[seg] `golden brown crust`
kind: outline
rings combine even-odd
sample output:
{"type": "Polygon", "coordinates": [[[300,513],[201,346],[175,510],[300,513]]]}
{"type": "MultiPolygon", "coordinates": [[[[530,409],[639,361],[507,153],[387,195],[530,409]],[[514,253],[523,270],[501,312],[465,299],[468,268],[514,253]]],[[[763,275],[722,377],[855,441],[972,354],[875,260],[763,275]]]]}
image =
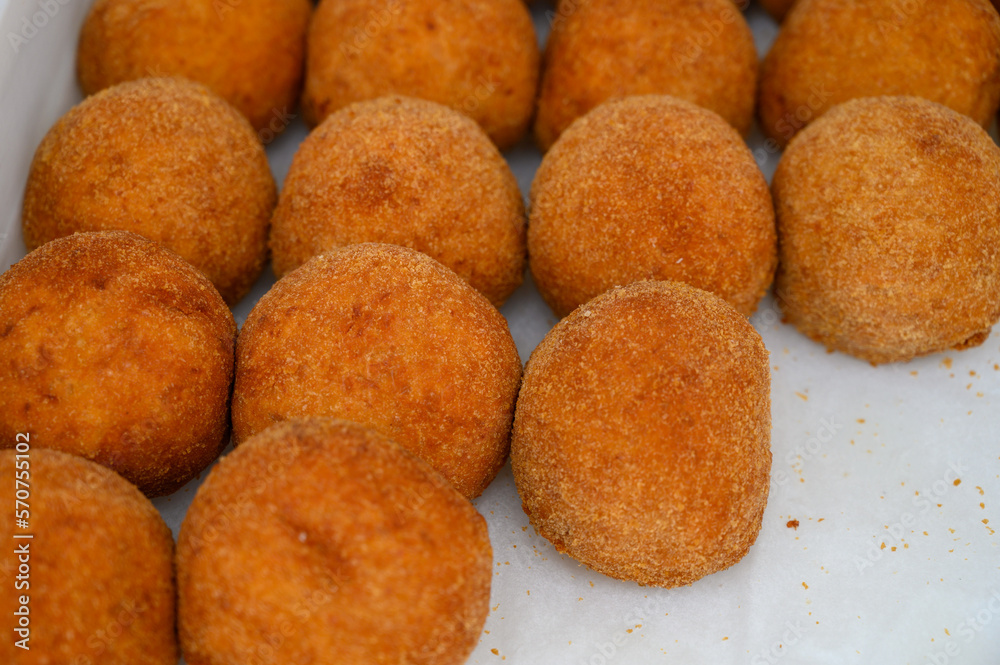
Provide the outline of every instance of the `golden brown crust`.
{"type": "Polygon", "coordinates": [[[166,245],[205,273],[229,303],[235,303],[247,293],[262,271],[267,258],[267,231],[277,195],[265,153],[243,116],[203,86],[178,79],[147,79],[115,86],[89,98],[69,111],[48,133],[36,151],[25,192],[22,220],[25,241],[30,251],[51,240],[77,232],[119,229],[136,232],[166,245]]]}
{"type": "Polygon", "coordinates": [[[773,209],[767,183],[739,135],[716,114],[668,96],[643,96],[608,102],[587,114],[566,131],[545,157],[533,183],[528,239],[531,271],[539,291],[557,315],[564,316],[579,305],[613,287],[645,279],[676,279],[721,295],[745,315],[751,314],[771,283],[776,263],[776,240],[773,209]]]}
{"type": "Polygon", "coordinates": [[[33,445],[75,453],[116,470],[150,497],[172,493],[215,459],[228,440],[228,410],[236,329],[232,314],[208,280],[177,255],[151,241],[129,232],[112,231],[77,234],[52,241],[31,253],[0,276],[0,446],[14,446],[16,432],[30,432],[33,445]]]}
{"type": "Polygon", "coordinates": [[[503,466],[509,450],[510,425],[522,367],[504,318],[485,298],[448,269],[427,256],[405,247],[371,243],[355,245],[316,257],[280,280],[256,305],[245,323],[237,345],[237,372],[233,408],[234,439],[239,443],[277,421],[298,416],[336,416],[360,422],[395,440],[435,468],[469,498],[478,496],[503,466]]]}
{"type": "Polygon", "coordinates": [[[287,125],[295,110],[303,76],[306,31],[312,9],[308,0],[95,0],[83,25],[77,50],[77,73],[84,92],[89,95],[119,83],[147,77],[178,76],[200,82],[225,99],[245,115],[262,139],[272,138],[287,125]]]}
{"type": "Polygon", "coordinates": [[[664,587],[684,585],[736,563],[745,555],[758,533],[768,493],[770,465],[770,415],[768,355],[762,341],[744,317],[718,297],[680,283],[648,281],[609,291],[584,305],[554,327],[530,357],[517,407],[511,458],[519,494],[533,526],[559,549],[608,576],[664,587]]]}
{"type": "Polygon", "coordinates": [[[1000,313],[1000,150],[975,122],[942,106],[913,97],[886,97],[855,100],[836,107],[796,136],[780,161],[773,182],[780,241],[780,262],[775,289],[786,318],[814,340],[876,364],[910,359],[919,355],[982,343],[1000,313]]]}
{"type": "Polygon", "coordinates": [[[511,147],[525,134],[532,113],[537,83],[540,58],[532,19],[522,0],[341,0],[319,4],[309,28],[306,82],[302,100],[304,117],[308,125],[316,126],[333,112],[349,104],[392,94],[406,95],[434,101],[464,113],[479,123],[501,150],[511,147]]]}
{"type": "Polygon", "coordinates": [[[104,467],[62,452],[37,449],[32,435],[28,463],[29,529],[14,528],[15,473],[19,473],[14,450],[0,451],[0,477],[4,478],[0,497],[9,509],[0,512],[0,532],[9,538],[0,555],[0,571],[7,591],[0,595],[1,624],[5,638],[0,643],[0,661],[7,663],[100,663],[104,665],[176,665],[179,656],[175,628],[175,589],[173,573],[173,538],[154,506],[131,484],[104,467]],[[29,652],[14,646],[19,595],[29,595],[30,627],[29,652]],[[29,573],[21,578],[30,588],[15,590],[19,561],[14,549],[27,544],[29,573]],[[31,539],[10,540],[10,534],[33,534],[31,539]]]}
{"type": "Polygon", "coordinates": [[[969,116],[987,128],[1000,104],[1000,16],[987,0],[949,0],[902,3],[889,0],[858,2],[851,0],[800,0],[790,12],[762,65],[758,112],[763,132],[784,147],[795,133],[836,105],[851,99],[880,95],[913,95],[936,101],[969,116]]]}
{"type": "Polygon", "coordinates": [[[190,665],[255,662],[265,664],[320,662],[333,654],[343,663],[450,665],[464,662],[476,644],[489,609],[492,557],[485,519],[444,478],[396,444],[373,431],[345,421],[310,419],[278,423],[248,440],[216,466],[198,492],[182,525],[178,548],[179,619],[181,642],[190,665]]]}
{"type": "Polygon", "coordinates": [[[518,185],[506,162],[481,128],[465,116],[433,102],[395,96],[354,104],[334,113],[306,138],[295,156],[283,186],[270,237],[274,270],[279,277],[319,253],[361,242],[379,242],[406,246],[428,254],[454,271],[498,306],[521,284],[525,261],[525,211],[518,185]]]}
{"type": "Polygon", "coordinates": [[[751,30],[731,0],[686,0],[666,2],[659,0],[564,0],[559,6],[545,52],[545,61],[534,128],[536,141],[544,152],[575,119],[607,100],[630,95],[667,94],[693,102],[719,114],[745,136],[753,120],[758,61],[751,30]]]}

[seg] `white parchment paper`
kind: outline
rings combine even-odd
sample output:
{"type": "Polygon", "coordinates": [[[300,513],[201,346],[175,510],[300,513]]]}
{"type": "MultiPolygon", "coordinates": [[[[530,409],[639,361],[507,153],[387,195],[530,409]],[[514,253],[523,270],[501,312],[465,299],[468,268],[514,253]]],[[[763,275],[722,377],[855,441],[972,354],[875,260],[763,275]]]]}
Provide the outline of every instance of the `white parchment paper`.
{"type": "MultiPolygon", "coordinates": [[[[841,354],[830,354],[782,323],[769,297],[752,320],[771,352],[774,463],[770,498],[758,542],[739,565],[677,590],[650,589],[604,577],[559,554],[527,524],[508,467],[475,504],[488,521],[495,555],[491,613],[470,664],[745,663],[822,664],[867,663],[998,665],[1000,659],[1000,519],[1000,337],[995,333],[983,346],[966,352],[941,354],[900,365],[876,368],[841,354]]],[[[55,120],[81,98],[74,77],[75,39],[90,0],[0,0],[0,270],[24,256],[19,219],[23,186],[34,149],[55,120]]],[[[524,361],[556,320],[528,280],[503,309],[524,361]]],[[[276,178],[282,180],[305,129],[298,120],[268,148],[276,178]]],[[[541,156],[527,141],[507,155],[525,195],[541,156]]],[[[155,503],[175,533],[200,480],[155,503]]],[[[747,12],[762,54],[768,47],[778,27],[756,6],[747,12]]],[[[767,151],[756,130],[748,141],[769,178],[781,155],[767,151]]],[[[275,279],[268,273],[234,312],[240,322],[275,279]]],[[[546,36],[548,4],[533,8],[541,41],[546,36]]]]}

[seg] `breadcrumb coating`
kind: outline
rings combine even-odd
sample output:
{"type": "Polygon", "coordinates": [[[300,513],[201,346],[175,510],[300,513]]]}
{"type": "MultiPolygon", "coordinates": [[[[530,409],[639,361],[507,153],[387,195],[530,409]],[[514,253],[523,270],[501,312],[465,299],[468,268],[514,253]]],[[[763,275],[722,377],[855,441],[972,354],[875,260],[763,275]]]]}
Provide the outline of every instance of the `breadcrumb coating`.
{"type": "Polygon", "coordinates": [[[638,96],[605,103],[574,123],[546,155],[532,185],[528,239],[531,270],[540,293],[558,316],[565,316],[577,306],[615,286],[646,279],[677,279],[720,295],[745,315],[751,314],[771,283],[776,263],[776,237],[773,208],[766,181],[739,135],[716,114],[669,96],[638,96]]]}
{"type": "Polygon", "coordinates": [[[220,461],[200,488],[182,524],[178,547],[179,628],[185,655],[191,665],[231,663],[281,664],[330,662],[383,664],[456,665],[463,663],[477,643],[489,609],[492,557],[486,522],[473,506],[440,475],[396,444],[373,431],[345,421],[312,419],[281,422],[254,436],[220,461]]]}
{"type": "Polygon", "coordinates": [[[981,344],[1000,315],[1000,149],[976,122],[943,106],[916,97],[883,97],[853,100],[835,108],[800,133],[789,146],[777,168],[773,183],[779,229],[780,263],[774,287],[786,319],[815,341],[876,364],[903,361],[925,354],[981,344]]]}
{"type": "Polygon", "coordinates": [[[270,239],[275,274],[281,276],[317,254],[359,242],[378,242],[402,245],[421,251],[449,267],[498,306],[521,284],[525,262],[525,211],[518,185],[505,160],[480,127],[468,117],[433,102],[394,96],[353,104],[329,116],[299,147],[285,181],[274,217],[270,239]]]}
{"type": "Polygon", "coordinates": [[[255,306],[242,330],[237,347],[237,370],[233,409],[234,438],[238,444],[273,423],[296,416],[330,416],[355,420],[393,439],[435,468],[469,498],[477,497],[503,467],[509,451],[510,427],[522,366],[504,317],[479,293],[440,263],[414,250],[386,244],[363,243],[316,257],[281,279],[255,306]]]}
{"type": "Polygon", "coordinates": [[[664,587],[682,586],[739,562],[757,537],[768,495],[771,454],[769,444],[771,431],[768,354],[760,337],[744,317],[719,297],[681,283],[645,281],[609,291],[577,309],[547,335],[529,359],[517,407],[511,457],[516,486],[532,525],[560,551],[611,577],[664,587]]]}

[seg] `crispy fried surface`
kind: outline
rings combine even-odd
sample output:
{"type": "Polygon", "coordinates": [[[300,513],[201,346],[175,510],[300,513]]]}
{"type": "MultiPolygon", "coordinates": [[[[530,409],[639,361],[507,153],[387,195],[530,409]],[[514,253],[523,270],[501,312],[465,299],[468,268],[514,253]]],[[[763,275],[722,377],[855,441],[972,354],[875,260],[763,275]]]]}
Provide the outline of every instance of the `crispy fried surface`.
{"type": "Polygon", "coordinates": [[[608,99],[630,95],[669,94],[713,110],[744,135],[749,131],[753,118],[758,61],[751,30],[731,0],[564,0],[559,6],[547,47],[534,130],[536,141],[544,152],[574,120],[608,99]]]}
{"type": "Polygon", "coordinates": [[[185,656],[190,665],[344,662],[348,663],[445,665],[463,663],[477,642],[489,608],[492,554],[485,521],[465,498],[429,466],[374,431],[346,421],[313,419],[281,422],[252,437],[216,466],[197,494],[182,525],[178,548],[179,624],[185,656]]]}
{"type": "Polygon", "coordinates": [[[367,243],[352,246],[316,257],[283,278],[259,301],[247,319],[237,346],[237,372],[233,408],[234,439],[239,443],[277,421],[297,416],[336,416],[360,422],[388,436],[430,464],[468,497],[478,496],[505,463],[509,448],[510,425],[521,372],[520,358],[503,317],[488,301],[452,272],[423,254],[397,246],[367,243]]]}
{"type": "Polygon", "coordinates": [[[306,84],[303,95],[303,114],[308,125],[316,126],[333,112],[351,103],[396,94],[432,100],[464,113],[478,122],[501,150],[511,147],[524,135],[532,114],[539,70],[539,52],[531,16],[521,0],[339,0],[319,4],[309,29],[306,84]]]}
{"type": "Polygon", "coordinates": [[[8,540],[0,555],[0,566],[7,589],[0,596],[1,625],[5,638],[0,643],[0,660],[9,665],[53,665],[99,663],[103,665],[177,665],[178,651],[175,630],[175,590],[173,572],[173,540],[169,530],[152,504],[132,485],[108,469],[78,457],[56,451],[37,448],[32,435],[29,459],[30,529],[15,528],[14,520],[16,459],[14,450],[0,451],[0,477],[5,478],[0,496],[10,509],[0,512],[0,531],[8,540]],[[28,594],[31,632],[28,652],[14,646],[18,596],[28,594]],[[27,543],[29,548],[28,589],[14,589],[20,563],[14,548],[27,543]],[[33,539],[11,540],[13,533],[32,533],[33,539]]]}
{"type": "Polygon", "coordinates": [[[910,4],[887,0],[800,0],[789,14],[762,65],[758,110],[763,132],[784,147],[797,131],[836,105],[850,99],[881,95],[913,95],[936,101],[969,116],[987,128],[1000,104],[1000,16],[987,0],[918,0],[910,4]]]}
{"type": "Polygon", "coordinates": [[[275,184],[263,149],[245,120],[235,110],[202,86],[179,79],[149,79],[120,85],[88,98],[63,116],[38,147],[29,173],[22,216],[23,235],[29,250],[74,232],[120,229],[136,232],[166,245],[204,272],[230,304],[242,299],[260,274],[267,259],[266,241],[270,217],[276,201],[275,184]]]}
{"type": "Polygon", "coordinates": [[[745,315],[751,314],[771,283],[777,259],[774,214],[767,183],[739,135],[717,115],[676,98],[664,96],[641,96],[605,103],[576,122],[547,153],[532,185],[528,239],[531,270],[540,292],[556,314],[563,317],[579,305],[613,287],[645,279],[676,279],[719,294],[745,315]]]}
{"type": "Polygon", "coordinates": [[[823,344],[877,364],[981,343],[1000,316],[1000,151],[987,134],[971,120],[940,105],[909,96],[858,99],[834,108],[795,138],[780,161],[773,182],[780,241],[780,261],[775,290],[786,317],[804,333],[823,344]]]}
{"type": "Polygon", "coordinates": [[[312,9],[308,0],[95,0],[83,25],[77,52],[77,73],[84,92],[89,95],[121,82],[154,76],[178,76],[203,83],[242,112],[263,139],[271,138],[288,124],[288,116],[295,111],[303,76],[306,31],[312,9]]]}
{"type": "Polygon", "coordinates": [[[465,116],[440,105],[413,98],[391,97],[351,105],[331,115],[307,137],[294,157],[275,212],[270,240],[275,271],[280,277],[318,253],[361,242],[379,242],[406,246],[428,254],[456,272],[499,307],[521,283],[525,261],[525,212],[518,185],[506,162],[479,126],[465,116]]]}
{"type": "Polygon", "coordinates": [[[771,458],[768,354],[762,341],[744,317],[718,297],[680,283],[648,281],[613,290],[583,305],[554,328],[530,357],[517,407],[511,457],[517,489],[533,526],[560,550],[608,576],[664,587],[682,586],[740,561],[757,536],[767,498],[771,458]]]}
{"type": "Polygon", "coordinates": [[[228,439],[228,405],[233,373],[235,321],[219,295],[205,277],[174,253],[131,232],[111,231],[78,234],[46,243],[0,276],[0,446],[14,446],[16,432],[30,432],[33,445],[77,454],[114,469],[150,496],[172,493],[215,459],[228,439]]]}

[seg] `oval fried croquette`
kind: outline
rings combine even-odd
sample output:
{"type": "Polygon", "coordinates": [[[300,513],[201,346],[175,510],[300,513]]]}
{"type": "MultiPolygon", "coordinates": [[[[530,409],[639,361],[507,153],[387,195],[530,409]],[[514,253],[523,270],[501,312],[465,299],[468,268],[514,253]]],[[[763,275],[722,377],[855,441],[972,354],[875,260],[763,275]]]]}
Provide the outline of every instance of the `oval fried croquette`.
{"type": "Polygon", "coordinates": [[[609,291],[584,305],[554,327],[530,357],[517,406],[511,456],[516,486],[532,525],[560,551],[611,577],[664,587],[684,585],[737,563],[756,539],[768,494],[771,457],[768,354],[760,337],[743,316],[717,296],[680,283],[646,281],[609,291]]]}
{"type": "Polygon", "coordinates": [[[796,133],[834,106],[851,99],[882,95],[912,95],[939,102],[988,127],[1000,103],[1000,16],[987,0],[948,0],[906,3],[895,0],[800,0],[788,16],[762,64],[758,111],[763,132],[784,147],[796,133]]]}
{"type": "Polygon", "coordinates": [[[77,53],[77,73],[84,92],[89,95],[116,84],[147,77],[178,76],[204,84],[243,113],[265,143],[293,120],[303,76],[306,30],[312,9],[309,0],[95,0],[81,29],[77,53]]]}
{"type": "Polygon", "coordinates": [[[393,94],[405,95],[434,101],[464,113],[480,124],[501,150],[513,146],[525,134],[533,109],[539,69],[539,53],[533,23],[523,0],[342,0],[319,3],[309,29],[306,82],[303,97],[303,114],[308,125],[316,126],[332,113],[349,104],[393,94]]]}
{"type": "Polygon", "coordinates": [[[745,315],[751,314],[771,283],[777,255],[773,208],[766,181],[739,135],[716,114],[675,98],[664,96],[640,96],[609,102],[591,111],[567,130],[544,158],[532,186],[528,240],[531,271],[540,293],[558,316],[564,316],[579,305],[613,287],[645,279],[675,279],[721,295],[745,315]]]}
{"type": "Polygon", "coordinates": [[[504,318],[483,296],[441,264],[413,249],[367,242],[316,257],[281,279],[255,306],[242,330],[237,347],[237,369],[233,408],[234,439],[239,443],[277,421],[298,416],[333,416],[357,421],[390,437],[435,468],[469,498],[478,496],[503,466],[509,450],[510,424],[521,372],[520,359],[504,318]]]}
{"type": "Polygon", "coordinates": [[[266,156],[248,124],[234,109],[202,86],[179,79],[148,79],[115,86],[87,99],[64,115],[39,144],[28,175],[21,224],[29,251],[49,241],[78,231],[129,230],[163,243],[206,274],[230,305],[244,296],[261,273],[267,258],[267,231],[277,195],[266,156]]]}
{"type": "Polygon", "coordinates": [[[4,640],[0,641],[0,661],[10,664],[49,663],[119,665],[176,665],[179,656],[175,627],[175,595],[172,534],[152,504],[130,483],[104,467],[72,455],[39,448],[41,436],[20,437],[21,451],[0,450],[0,473],[5,480],[0,496],[10,509],[0,513],[0,532],[7,536],[29,534],[30,538],[9,540],[0,554],[0,568],[7,577],[8,592],[0,595],[4,640]],[[28,520],[28,528],[15,527],[15,478],[24,479],[28,520]],[[14,612],[26,610],[27,631],[19,636],[20,618],[14,612]],[[14,643],[27,637],[24,650],[14,643]],[[28,598],[23,610],[19,601],[22,595],[28,598]],[[14,572],[20,581],[15,591],[14,572]]]}
{"type": "Polygon", "coordinates": [[[468,118],[439,104],[412,98],[390,97],[353,104],[329,116],[302,144],[294,158],[273,217],[270,240],[275,273],[280,276],[297,267],[316,254],[359,242],[380,242],[407,246],[429,255],[456,272],[499,307],[521,283],[525,261],[525,218],[523,202],[515,179],[503,157],[478,125],[468,118]]]}
{"type": "Polygon", "coordinates": [[[309,419],[281,422],[252,437],[219,463],[199,490],[182,524],[178,547],[179,628],[185,655],[190,663],[244,663],[271,664],[327,662],[386,664],[456,665],[463,663],[477,642],[489,609],[492,554],[485,521],[465,498],[429,466],[378,433],[345,421],[309,419]]]}
{"type": "Polygon", "coordinates": [[[666,94],[681,98],[716,112],[745,136],[753,121],[758,61],[751,30],[731,0],[565,0],[559,4],[546,50],[534,129],[536,141],[544,152],[573,121],[607,100],[630,95],[666,94]]]}
{"type": "Polygon", "coordinates": [[[877,364],[911,359],[915,356],[981,344],[1000,315],[1000,149],[974,121],[941,105],[911,96],[857,99],[836,107],[796,136],[777,167],[773,183],[780,240],[780,262],[775,284],[776,297],[788,321],[819,343],[877,364]]]}
{"type": "Polygon", "coordinates": [[[0,446],[13,447],[17,432],[29,432],[33,445],[77,454],[114,469],[150,497],[172,493],[214,460],[228,441],[230,396],[236,328],[231,312],[208,280],[180,257],[156,243],[129,232],[109,231],[77,234],[46,243],[0,276],[0,446]]]}

